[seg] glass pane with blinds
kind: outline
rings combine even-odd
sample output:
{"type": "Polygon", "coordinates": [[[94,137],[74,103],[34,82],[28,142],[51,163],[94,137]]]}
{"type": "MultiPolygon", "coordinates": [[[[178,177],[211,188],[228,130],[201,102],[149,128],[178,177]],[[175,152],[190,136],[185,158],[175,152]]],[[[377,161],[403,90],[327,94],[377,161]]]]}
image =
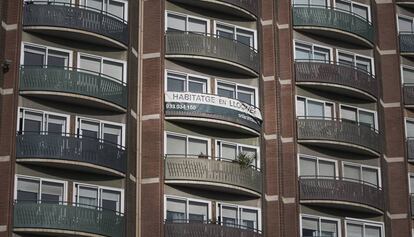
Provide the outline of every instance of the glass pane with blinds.
{"type": "Polygon", "coordinates": [[[315,177],[317,173],[317,169],[316,164],[317,166],[317,160],[315,159],[305,158],[301,157],[300,160],[300,176],[306,176],[315,177]]]}
{"type": "Polygon", "coordinates": [[[80,56],[80,60],[79,65],[80,68],[86,70],[86,72],[91,73],[100,73],[101,71],[101,61],[100,59],[83,56],[80,56]]]}
{"type": "Polygon", "coordinates": [[[318,47],[314,47],[313,58],[314,60],[318,61],[329,62],[330,60],[330,50],[328,49],[318,47]]]}
{"type": "Polygon", "coordinates": [[[208,204],[206,203],[202,203],[193,201],[189,201],[189,211],[188,209],[189,215],[189,221],[192,222],[204,222],[208,220],[208,204]]]}
{"type": "Polygon", "coordinates": [[[324,103],[320,102],[319,102],[308,100],[307,103],[307,107],[308,111],[307,112],[307,116],[312,117],[324,117],[324,103]]]}
{"type": "Polygon", "coordinates": [[[109,190],[102,190],[101,195],[101,207],[108,210],[118,211],[119,212],[120,211],[121,199],[121,194],[119,191],[109,190]]]}
{"type": "Polygon", "coordinates": [[[103,10],[103,0],[85,0],[86,2],[86,6],[99,10],[103,10]]]}
{"type": "Polygon", "coordinates": [[[40,185],[40,181],[38,180],[34,180],[22,178],[18,178],[17,183],[17,200],[26,201],[36,201],[39,199],[40,185]]]}
{"type": "Polygon", "coordinates": [[[344,120],[352,121],[356,122],[357,120],[357,110],[352,108],[342,106],[341,109],[341,118],[344,120]]]}
{"type": "Polygon", "coordinates": [[[344,165],[344,170],[343,172],[344,178],[347,178],[353,181],[361,180],[360,167],[352,166],[348,165],[344,165]]]}
{"type": "Polygon", "coordinates": [[[364,237],[363,231],[363,227],[362,225],[352,224],[348,223],[346,227],[346,236],[349,237],[364,237]]]}
{"type": "Polygon", "coordinates": [[[409,68],[405,67],[403,67],[403,82],[406,83],[413,83],[414,85],[414,69],[409,68]]]}
{"type": "Polygon", "coordinates": [[[370,168],[362,167],[362,179],[363,181],[373,185],[378,186],[379,183],[378,178],[378,171],[379,170],[370,168]]]}
{"type": "Polygon", "coordinates": [[[368,73],[370,73],[372,72],[371,67],[372,69],[372,63],[370,59],[362,57],[356,56],[356,67],[359,69],[368,73]]]}
{"type": "Polygon", "coordinates": [[[258,211],[244,208],[242,208],[241,211],[241,222],[242,228],[244,228],[254,230],[258,229],[258,211]]]}
{"type": "Polygon", "coordinates": [[[414,192],[414,175],[410,175],[410,193],[413,194],[414,192]]]}
{"type": "Polygon", "coordinates": [[[42,182],[41,191],[41,198],[42,202],[53,203],[57,203],[57,204],[63,201],[64,193],[64,187],[63,183],[59,183],[44,181],[42,182]]]}
{"type": "Polygon", "coordinates": [[[205,140],[197,139],[193,138],[189,138],[188,141],[188,155],[193,156],[203,155],[207,155],[208,154],[208,150],[207,145],[208,147],[208,142],[205,140]]]}
{"type": "Polygon", "coordinates": [[[237,29],[236,32],[236,39],[237,41],[242,43],[248,46],[253,47],[254,47],[254,33],[250,31],[239,29],[237,29]]]}
{"type": "Polygon", "coordinates": [[[188,90],[189,92],[198,93],[207,93],[207,80],[205,79],[198,78],[192,77],[190,76],[188,80],[188,90]]]}
{"type": "Polygon", "coordinates": [[[167,221],[183,222],[184,221],[187,219],[186,206],[186,201],[167,198],[166,211],[167,209],[167,221]]]}
{"type": "Polygon", "coordinates": [[[354,4],[353,4],[352,8],[353,13],[354,13],[359,16],[367,20],[368,20],[368,8],[360,5],[354,4]]]}
{"type": "Polygon", "coordinates": [[[330,161],[320,160],[318,161],[319,167],[319,174],[317,175],[324,177],[335,177],[335,163],[330,161]]]}
{"type": "Polygon", "coordinates": [[[207,33],[207,22],[203,20],[191,18],[188,18],[188,27],[187,31],[194,32],[207,33]]]}
{"type": "Polygon", "coordinates": [[[381,237],[381,228],[376,226],[373,226],[365,225],[365,236],[363,237],[381,237]]]}
{"type": "Polygon", "coordinates": [[[109,142],[109,143],[121,145],[122,143],[121,138],[122,140],[122,128],[121,126],[105,124],[103,126],[103,138],[104,142],[109,142]]]}
{"type": "Polygon", "coordinates": [[[48,133],[60,134],[66,132],[66,122],[67,122],[65,117],[58,116],[54,115],[48,115],[47,120],[47,129],[48,133]]]}
{"type": "Polygon", "coordinates": [[[89,121],[81,120],[80,127],[81,131],[81,135],[86,137],[93,138],[99,138],[100,132],[100,127],[99,123],[97,123],[89,121]]]}
{"type": "Polygon", "coordinates": [[[104,76],[108,76],[119,81],[123,81],[124,66],[123,63],[104,60],[103,63],[103,69],[102,74],[103,72],[104,76]]]}
{"type": "Polygon", "coordinates": [[[221,206],[221,212],[222,224],[226,226],[236,227],[238,224],[238,209],[235,207],[221,206]]]}
{"type": "Polygon", "coordinates": [[[339,52],[338,55],[338,60],[339,64],[354,66],[354,56],[352,55],[347,54],[339,52]]]}
{"type": "Polygon", "coordinates": [[[336,0],[335,3],[335,7],[344,11],[346,11],[350,12],[351,10],[351,3],[346,1],[336,0]]]}
{"type": "Polygon", "coordinates": [[[235,35],[234,28],[232,27],[226,26],[217,24],[216,27],[216,34],[220,37],[222,37],[230,39],[234,39],[234,33],[235,35]]]}
{"type": "Polygon", "coordinates": [[[338,235],[338,224],[336,221],[324,220],[322,219],[320,224],[321,232],[321,236],[326,237],[337,237],[338,235]]]}
{"type": "Polygon", "coordinates": [[[295,59],[298,60],[311,60],[312,58],[312,50],[311,46],[300,44],[296,43],[295,50],[295,59]]]}
{"type": "Polygon", "coordinates": [[[170,31],[186,31],[186,17],[172,14],[168,14],[167,17],[167,30],[170,31]]]}
{"type": "Polygon", "coordinates": [[[25,132],[33,132],[37,133],[41,131],[43,131],[43,114],[41,113],[32,112],[28,111],[24,111],[24,115],[23,128],[25,132]]]}
{"type": "Polygon", "coordinates": [[[374,122],[375,118],[374,113],[365,111],[359,111],[359,122],[361,125],[365,125],[370,127],[372,128],[376,127],[373,125],[376,123],[374,122]]]}
{"type": "Polygon", "coordinates": [[[237,97],[240,101],[253,105],[255,105],[255,90],[251,88],[242,87],[238,87],[237,93],[237,97]]]}
{"type": "Polygon", "coordinates": [[[302,236],[305,237],[311,237],[315,236],[315,237],[319,236],[319,224],[317,219],[302,217],[302,236]]]}
{"type": "Polygon", "coordinates": [[[46,63],[45,61],[46,49],[39,48],[25,45],[24,48],[24,65],[38,66],[42,66],[46,63]]]}
{"type": "Polygon", "coordinates": [[[229,85],[221,83],[218,83],[217,94],[220,96],[231,98],[235,98],[236,87],[233,85],[229,85]]]}
{"type": "Polygon", "coordinates": [[[98,206],[98,189],[89,187],[78,186],[77,193],[78,203],[82,206],[90,208],[93,208],[98,206]]]}
{"type": "Polygon", "coordinates": [[[334,113],[333,104],[327,103],[325,103],[325,118],[332,119],[334,117],[334,113]]]}
{"type": "Polygon", "coordinates": [[[108,2],[107,9],[108,13],[109,13],[116,16],[117,17],[122,18],[120,19],[125,19],[124,13],[125,11],[125,4],[121,2],[117,1],[109,0],[108,2]]]}
{"type": "Polygon", "coordinates": [[[235,160],[237,155],[237,149],[236,145],[224,144],[222,144],[221,147],[221,158],[232,160],[235,160]]]}
{"type": "Polygon", "coordinates": [[[171,135],[167,135],[167,155],[185,155],[186,153],[186,138],[184,137],[175,136],[171,135]]]}
{"type": "Polygon", "coordinates": [[[168,91],[177,92],[181,92],[185,91],[185,86],[186,76],[177,74],[168,73],[167,76],[167,89],[168,91]]]}
{"type": "Polygon", "coordinates": [[[48,53],[47,63],[48,67],[52,67],[64,68],[69,66],[69,53],[57,51],[55,50],[49,50],[48,53]]]}
{"type": "Polygon", "coordinates": [[[310,0],[294,0],[294,5],[304,5],[304,4],[308,5],[309,1],[310,0]]]}
{"type": "Polygon", "coordinates": [[[298,117],[302,117],[306,115],[306,111],[305,100],[304,98],[297,98],[296,103],[296,116],[298,117]]]}
{"type": "Polygon", "coordinates": [[[414,121],[406,121],[406,130],[407,138],[414,138],[414,121]]]}
{"type": "Polygon", "coordinates": [[[401,17],[398,17],[398,22],[399,32],[412,32],[413,28],[413,21],[414,20],[401,17]]]}
{"type": "Polygon", "coordinates": [[[317,6],[325,6],[327,5],[327,1],[325,0],[308,0],[310,1],[310,5],[317,6]]]}

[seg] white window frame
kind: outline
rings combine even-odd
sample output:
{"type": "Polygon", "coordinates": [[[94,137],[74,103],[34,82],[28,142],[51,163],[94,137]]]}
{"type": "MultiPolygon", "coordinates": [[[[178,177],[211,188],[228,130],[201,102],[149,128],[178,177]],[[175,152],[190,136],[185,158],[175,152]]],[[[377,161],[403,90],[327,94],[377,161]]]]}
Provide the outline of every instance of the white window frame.
{"type": "Polygon", "coordinates": [[[236,96],[235,100],[238,100],[238,87],[244,87],[249,89],[253,89],[255,94],[254,96],[255,98],[255,104],[252,104],[256,107],[259,107],[260,104],[258,92],[258,88],[253,86],[242,84],[234,82],[223,80],[218,79],[216,80],[215,81],[215,94],[218,95],[218,85],[219,83],[226,84],[231,86],[235,86],[236,90],[235,91],[235,96],[236,96]]]}
{"type": "Polygon", "coordinates": [[[320,228],[321,219],[322,220],[335,221],[337,224],[337,237],[341,237],[342,235],[342,231],[341,220],[336,218],[327,217],[323,216],[312,215],[308,214],[300,214],[299,219],[299,224],[300,224],[299,228],[300,234],[298,234],[302,237],[302,232],[303,224],[302,219],[303,217],[307,218],[316,219],[318,220],[319,230],[320,228]]]}
{"type": "Polygon", "coordinates": [[[341,53],[345,54],[349,56],[352,56],[354,61],[354,65],[353,65],[356,69],[356,57],[359,57],[367,59],[371,61],[371,75],[375,76],[375,71],[374,58],[372,57],[367,56],[351,52],[352,51],[341,50],[343,49],[339,49],[337,50],[336,51],[336,61],[337,65],[341,65],[339,63],[339,53],[341,53]]]}
{"type": "Polygon", "coordinates": [[[339,104],[339,116],[342,121],[342,106],[352,108],[357,110],[357,121],[358,125],[360,124],[359,119],[359,111],[362,111],[372,113],[374,114],[374,129],[378,131],[378,122],[377,111],[365,109],[358,107],[350,105],[344,104],[339,104]]]}
{"type": "Polygon", "coordinates": [[[338,162],[337,160],[330,159],[317,156],[308,155],[306,154],[299,153],[298,152],[297,157],[298,176],[299,178],[300,176],[300,159],[302,158],[316,160],[317,164],[317,176],[319,176],[319,160],[324,161],[330,162],[335,164],[335,178],[338,178],[339,175],[338,162]]]}
{"type": "Polygon", "coordinates": [[[37,202],[42,201],[41,198],[41,193],[42,195],[41,189],[42,191],[41,186],[43,181],[47,182],[51,182],[56,183],[63,184],[63,204],[66,205],[67,201],[68,192],[67,191],[68,186],[68,182],[66,181],[55,179],[47,178],[32,176],[17,174],[15,176],[14,189],[14,194],[13,192],[14,197],[14,200],[17,200],[17,186],[18,178],[27,179],[37,181],[39,181],[40,188],[37,202]]]}
{"type": "MultiPolygon", "coordinates": [[[[234,146],[236,146],[236,151],[238,155],[240,151],[240,147],[250,148],[251,149],[255,149],[256,151],[256,158],[257,168],[260,168],[260,162],[261,164],[260,155],[260,148],[259,146],[247,145],[239,143],[230,142],[222,140],[216,140],[215,143],[215,150],[216,154],[215,155],[215,159],[217,160],[221,158],[221,154],[218,154],[219,150],[218,147],[218,143],[234,146]]],[[[225,160],[225,157],[224,158],[225,160]]]]}
{"type": "Polygon", "coordinates": [[[75,119],[75,125],[76,135],[82,136],[79,133],[80,129],[79,122],[83,120],[85,120],[89,122],[97,123],[99,124],[101,133],[99,135],[99,139],[104,140],[102,137],[103,127],[104,124],[110,125],[117,126],[121,127],[122,136],[121,137],[121,144],[117,144],[120,145],[124,150],[125,146],[125,139],[126,141],[125,132],[125,124],[121,123],[114,122],[103,120],[96,119],[87,117],[80,116],[76,116],[75,119]]]}
{"type": "Polygon", "coordinates": [[[172,70],[167,69],[166,71],[165,69],[165,81],[164,85],[165,92],[169,91],[168,90],[168,75],[169,73],[181,75],[186,77],[185,82],[186,88],[185,92],[188,92],[188,87],[189,77],[193,77],[207,81],[206,88],[206,93],[211,93],[210,78],[205,76],[201,76],[196,74],[188,73],[172,70]]]}
{"type": "MultiPolygon", "coordinates": [[[[124,4],[124,16],[123,18],[118,16],[116,16],[120,18],[127,22],[128,20],[128,1],[118,0],[110,0],[113,1],[118,2],[124,4]]],[[[101,0],[102,2],[103,8],[102,10],[103,14],[109,13],[108,11],[107,0],[101,0]]],[[[84,2],[84,4],[82,4],[82,0],[78,3],[81,4],[81,7],[86,7],[87,5],[87,1],[89,0],[83,0],[84,2]]],[[[112,16],[113,14],[109,15],[112,16]]],[[[95,9],[98,10],[100,9],[95,9]]]]}
{"type": "Polygon", "coordinates": [[[24,131],[23,128],[20,127],[20,119],[24,120],[24,111],[30,111],[28,112],[38,113],[43,115],[42,130],[44,132],[49,132],[45,130],[45,115],[51,115],[55,116],[64,117],[66,118],[66,131],[64,131],[68,134],[70,131],[70,115],[66,114],[59,113],[46,111],[35,109],[24,107],[18,107],[18,111],[17,128],[17,132],[21,132],[23,135],[24,131]]]}
{"type": "Polygon", "coordinates": [[[189,203],[190,201],[197,202],[201,203],[208,204],[208,217],[207,221],[211,221],[213,219],[212,214],[212,205],[211,201],[204,200],[200,199],[183,197],[182,196],[170,195],[164,195],[164,209],[163,207],[164,215],[164,220],[168,219],[167,218],[167,199],[173,199],[186,202],[186,216],[187,214],[186,220],[189,220],[189,203]]]}
{"type": "Polygon", "coordinates": [[[406,20],[410,20],[412,23],[412,27],[414,31],[414,17],[411,17],[407,15],[401,14],[396,14],[397,31],[399,34],[400,32],[399,19],[397,18],[405,18],[406,20]]]}
{"type": "MultiPolygon", "coordinates": [[[[368,225],[376,227],[380,227],[381,231],[381,237],[385,237],[384,225],[385,224],[381,222],[371,221],[366,220],[362,219],[353,218],[345,217],[344,223],[345,233],[345,237],[347,237],[347,224],[349,223],[353,224],[368,225]]],[[[365,233],[364,234],[365,236],[365,233]]]]}
{"type": "MultiPolygon", "coordinates": [[[[372,166],[363,164],[346,161],[343,161],[341,166],[342,170],[342,177],[343,179],[347,179],[344,175],[344,169],[345,165],[356,167],[358,167],[360,170],[361,180],[358,181],[364,181],[363,178],[363,173],[362,169],[365,168],[373,169],[377,170],[378,186],[380,188],[382,188],[381,168],[379,167],[372,166]]],[[[370,185],[374,185],[372,184],[367,184],[370,185]]]]}
{"type": "Polygon", "coordinates": [[[189,155],[188,152],[188,142],[189,138],[191,138],[199,140],[207,141],[207,153],[209,154],[203,154],[209,157],[207,158],[210,159],[211,159],[211,139],[209,138],[198,136],[191,135],[173,132],[167,131],[165,131],[164,134],[164,156],[169,155],[167,152],[167,136],[169,135],[184,138],[186,139],[186,154],[171,154],[174,155],[189,155]]]}
{"type": "MultiPolygon", "coordinates": [[[[24,66],[24,60],[25,46],[34,47],[40,48],[45,50],[45,60],[47,61],[48,55],[49,50],[60,51],[58,52],[68,53],[69,56],[68,61],[68,66],[69,70],[71,70],[73,61],[73,51],[71,50],[60,48],[48,46],[44,45],[36,44],[29,42],[22,41],[21,46],[20,64],[20,65],[24,66]]],[[[49,66],[48,65],[46,62],[45,66],[49,66]]]]}
{"type": "MultiPolygon", "coordinates": [[[[351,9],[350,13],[351,12],[356,15],[356,14],[353,10],[353,5],[359,5],[359,6],[367,8],[367,15],[368,19],[366,19],[370,22],[372,22],[371,9],[370,5],[365,4],[353,1],[354,0],[340,0],[344,2],[349,2],[351,5],[351,9]]],[[[333,7],[336,7],[336,1],[337,0],[333,1],[333,7]]]]}
{"type": "Polygon", "coordinates": [[[310,117],[306,114],[308,114],[308,106],[306,106],[308,102],[308,100],[315,101],[313,102],[323,103],[324,105],[323,110],[324,108],[324,113],[325,119],[329,120],[334,119],[336,119],[336,111],[335,107],[336,107],[335,103],[333,102],[317,99],[312,98],[304,96],[298,95],[296,95],[295,106],[295,116],[298,117],[298,116],[296,113],[297,103],[298,99],[305,99],[306,113],[305,117],[310,117]],[[326,109],[325,111],[326,104],[332,104],[332,111],[333,113],[331,118],[326,116],[326,109]]]}
{"type": "Polygon", "coordinates": [[[218,21],[214,20],[213,30],[214,32],[214,36],[215,34],[217,38],[216,32],[217,28],[217,24],[220,25],[222,25],[228,27],[233,28],[234,32],[234,40],[238,40],[236,38],[237,33],[237,29],[238,29],[251,32],[253,33],[253,39],[254,41],[253,48],[257,50],[258,46],[257,45],[257,30],[248,28],[235,25],[227,23],[220,21],[218,21]]]}
{"type": "Polygon", "coordinates": [[[216,216],[215,218],[217,223],[222,223],[222,220],[219,220],[219,213],[220,215],[219,205],[224,206],[222,205],[233,208],[237,208],[238,215],[237,220],[237,224],[235,225],[241,226],[240,221],[241,220],[240,211],[242,209],[247,209],[257,211],[258,217],[257,224],[258,226],[257,231],[259,231],[259,233],[262,229],[262,223],[261,212],[261,208],[254,207],[242,205],[232,204],[224,202],[218,201],[216,203],[216,216]]]}
{"type": "MultiPolygon", "coordinates": [[[[104,74],[103,73],[103,67],[104,69],[103,61],[107,61],[111,62],[120,63],[123,65],[123,73],[121,82],[125,83],[126,85],[127,81],[127,65],[126,61],[122,60],[115,59],[101,56],[91,54],[83,53],[82,54],[81,52],[77,54],[78,70],[82,71],[83,70],[85,70],[81,68],[81,59],[80,61],[81,56],[82,56],[95,59],[100,60],[101,66],[100,70],[100,74],[104,76],[109,76],[104,74]]],[[[119,80],[117,80],[111,77],[104,77],[109,79],[119,83],[119,80]]],[[[84,71],[86,73],[93,73],[89,71],[88,71],[84,71]]]]}
{"type": "MultiPolygon", "coordinates": [[[[190,15],[178,12],[167,10],[166,9],[165,16],[165,21],[164,30],[167,31],[168,27],[168,14],[177,15],[175,16],[185,17],[186,19],[186,30],[188,29],[188,18],[192,18],[198,20],[204,21],[208,24],[206,24],[207,30],[206,34],[210,34],[210,21],[208,18],[204,18],[192,15],[190,15]]],[[[189,32],[188,31],[184,31],[187,32],[189,32]]]]}
{"type": "Polygon", "coordinates": [[[313,54],[314,50],[314,47],[317,47],[329,50],[329,61],[332,62],[333,60],[333,48],[326,46],[321,45],[309,42],[301,40],[294,40],[293,49],[293,53],[294,61],[297,60],[296,55],[296,44],[302,44],[310,46],[312,50],[312,55],[315,55],[313,54]]]}

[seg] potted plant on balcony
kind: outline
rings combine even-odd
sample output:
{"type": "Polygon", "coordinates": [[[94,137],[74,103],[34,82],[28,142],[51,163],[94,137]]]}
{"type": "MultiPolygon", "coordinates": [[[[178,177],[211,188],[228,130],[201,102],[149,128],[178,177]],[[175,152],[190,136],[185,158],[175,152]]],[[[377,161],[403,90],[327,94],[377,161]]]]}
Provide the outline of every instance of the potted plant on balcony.
{"type": "Polygon", "coordinates": [[[255,156],[254,154],[252,155],[245,152],[240,152],[237,156],[236,162],[239,163],[240,167],[243,168],[248,168],[253,162],[255,158],[255,156]]]}

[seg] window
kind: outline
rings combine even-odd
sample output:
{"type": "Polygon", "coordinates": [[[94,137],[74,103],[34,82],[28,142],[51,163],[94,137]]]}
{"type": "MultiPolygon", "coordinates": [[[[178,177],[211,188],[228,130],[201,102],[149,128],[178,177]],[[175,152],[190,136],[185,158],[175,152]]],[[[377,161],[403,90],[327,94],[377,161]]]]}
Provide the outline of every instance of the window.
{"type": "Polygon", "coordinates": [[[226,97],[239,100],[243,102],[247,103],[251,105],[256,105],[257,101],[256,94],[256,89],[236,84],[233,84],[221,82],[217,82],[217,95],[224,97],[226,97]]]}
{"type": "Polygon", "coordinates": [[[44,133],[44,132],[56,134],[61,134],[69,132],[69,116],[65,115],[61,115],[48,112],[40,111],[29,109],[19,108],[19,118],[18,131],[21,133],[44,133]]]}
{"type": "Polygon", "coordinates": [[[208,85],[208,79],[196,76],[171,72],[167,72],[167,91],[178,92],[182,92],[203,93],[208,93],[209,90],[208,85]]]}
{"type": "Polygon", "coordinates": [[[215,34],[219,37],[223,37],[225,38],[237,40],[237,41],[249,46],[253,48],[257,48],[256,45],[256,32],[254,31],[239,27],[234,25],[230,25],[221,23],[216,23],[216,30],[215,34]]]}
{"type": "Polygon", "coordinates": [[[115,80],[113,81],[117,81],[126,82],[126,66],[125,62],[112,59],[104,58],[96,56],[80,54],[79,59],[79,68],[85,72],[95,74],[99,74],[103,76],[115,80]]]}
{"type": "Polygon", "coordinates": [[[233,205],[218,203],[217,208],[218,222],[225,226],[233,227],[237,227],[245,229],[260,230],[259,215],[260,217],[260,210],[258,209],[233,205]]]}
{"type": "Polygon", "coordinates": [[[312,60],[313,61],[317,61],[329,63],[331,59],[331,49],[329,48],[324,47],[311,44],[295,42],[295,60],[302,61],[308,61],[312,60]]]}
{"type": "Polygon", "coordinates": [[[294,5],[303,5],[320,6],[326,6],[328,5],[328,1],[326,0],[294,0],[294,5]]]}
{"type": "Polygon", "coordinates": [[[409,32],[413,32],[414,28],[413,22],[413,18],[409,17],[402,16],[398,16],[398,28],[399,32],[404,32],[408,33],[409,32]]]}
{"type": "Polygon", "coordinates": [[[300,176],[307,178],[305,177],[313,178],[316,176],[323,178],[334,177],[336,177],[336,162],[331,160],[326,159],[322,159],[315,157],[300,156],[299,160],[300,176]]]}
{"type": "Polygon", "coordinates": [[[183,135],[173,134],[167,134],[166,137],[167,142],[166,143],[166,155],[171,156],[176,156],[197,157],[204,157],[209,155],[209,140],[205,138],[201,138],[183,135]]]}
{"type": "Polygon", "coordinates": [[[368,73],[370,74],[374,74],[373,66],[373,62],[372,58],[370,58],[350,53],[340,52],[338,52],[338,64],[343,65],[351,66],[368,73]]]}
{"type": "Polygon", "coordinates": [[[414,121],[406,119],[406,137],[409,138],[414,138],[414,121]]]}
{"type": "Polygon", "coordinates": [[[165,217],[167,221],[172,222],[184,222],[184,223],[188,222],[192,223],[197,222],[201,222],[206,223],[210,218],[210,202],[199,200],[182,198],[174,197],[166,197],[166,212],[165,217]]]}
{"type": "Polygon", "coordinates": [[[347,12],[351,12],[360,17],[361,17],[366,20],[370,21],[370,14],[369,7],[361,4],[358,4],[352,1],[348,0],[337,0],[335,1],[336,5],[335,4],[336,8],[343,10],[347,12]]]}
{"type": "Polygon", "coordinates": [[[250,157],[252,161],[251,165],[255,167],[260,167],[260,164],[258,147],[249,146],[221,141],[217,141],[216,146],[216,156],[218,159],[229,160],[227,161],[232,161],[236,160],[240,153],[241,154],[245,154],[250,157]]]}
{"type": "Polygon", "coordinates": [[[372,185],[380,188],[380,184],[379,169],[375,167],[371,167],[357,164],[344,163],[343,168],[343,173],[344,179],[347,179],[351,181],[357,181],[355,182],[362,181],[368,185],[372,185]]]}
{"type": "Polygon", "coordinates": [[[119,189],[110,188],[106,187],[95,186],[80,184],[75,184],[74,199],[76,201],[77,205],[88,208],[94,208],[99,207],[108,210],[119,212],[123,212],[123,191],[119,189]]]}
{"type": "Polygon", "coordinates": [[[414,84],[414,68],[406,66],[402,66],[402,79],[403,83],[405,83],[414,84]]]}
{"type": "Polygon", "coordinates": [[[346,106],[341,105],[340,107],[340,111],[341,119],[344,121],[349,121],[358,123],[358,124],[367,126],[373,129],[377,129],[376,117],[376,113],[372,111],[363,110],[359,108],[357,108],[346,106]]]}
{"type": "Polygon", "coordinates": [[[91,138],[96,138],[102,140],[107,143],[116,144],[119,146],[124,146],[124,126],[120,124],[113,123],[93,120],[89,119],[81,118],[77,118],[77,127],[79,135],[91,138]]]}
{"type": "Polygon", "coordinates": [[[302,216],[301,221],[302,228],[301,235],[301,236],[306,237],[318,236],[329,237],[338,237],[339,235],[339,221],[337,220],[324,218],[322,217],[306,216],[302,216]]]}
{"type": "Polygon", "coordinates": [[[37,202],[41,202],[58,204],[62,204],[66,199],[65,194],[65,183],[61,181],[50,180],[41,178],[21,176],[17,176],[16,197],[17,201],[37,202]]]}
{"type": "Polygon", "coordinates": [[[381,237],[383,236],[382,231],[382,225],[378,224],[365,223],[357,221],[346,221],[346,236],[349,237],[381,237]]]}
{"type": "Polygon", "coordinates": [[[128,17],[127,15],[128,11],[128,5],[127,1],[115,0],[81,0],[79,5],[85,6],[98,11],[102,11],[105,13],[110,13],[108,14],[122,19],[126,21],[128,17]]]}
{"type": "Polygon", "coordinates": [[[333,118],[334,116],[334,107],[333,103],[315,100],[302,97],[297,97],[296,104],[296,116],[300,118],[300,117],[319,118],[333,118]]]}
{"type": "Polygon", "coordinates": [[[183,15],[176,13],[167,13],[167,21],[166,23],[167,31],[177,31],[192,32],[205,33],[209,33],[209,25],[207,20],[191,16],[183,15]]]}
{"type": "Polygon", "coordinates": [[[35,66],[44,67],[46,66],[54,68],[66,68],[71,66],[71,52],[65,50],[52,48],[44,46],[28,44],[24,44],[23,47],[22,65],[29,66],[35,66]]]}
{"type": "Polygon", "coordinates": [[[413,194],[414,192],[414,174],[410,174],[409,179],[410,194],[413,194]]]}

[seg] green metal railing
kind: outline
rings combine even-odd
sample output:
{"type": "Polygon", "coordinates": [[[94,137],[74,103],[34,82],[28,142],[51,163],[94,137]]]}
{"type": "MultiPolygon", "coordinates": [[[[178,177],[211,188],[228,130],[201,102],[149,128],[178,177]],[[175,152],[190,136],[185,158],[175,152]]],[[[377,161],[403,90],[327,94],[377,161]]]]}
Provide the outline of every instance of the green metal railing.
{"type": "Polygon", "coordinates": [[[22,66],[20,70],[20,91],[49,91],[70,93],[97,98],[117,105],[126,109],[127,103],[127,88],[126,84],[118,80],[102,74],[95,73],[82,69],[63,67],[39,66],[22,66]]]}
{"type": "Polygon", "coordinates": [[[293,5],[293,25],[296,26],[321,27],[330,28],[339,30],[354,34],[365,39],[372,43],[374,35],[374,29],[372,23],[357,14],[340,9],[327,6],[307,5],[293,5]]]}
{"type": "Polygon", "coordinates": [[[36,201],[17,201],[14,205],[14,222],[13,226],[15,229],[20,228],[35,228],[82,232],[113,237],[121,237],[125,236],[124,231],[124,218],[121,214],[111,210],[105,210],[97,207],[87,206],[74,206],[70,204],[62,205],[55,203],[40,203],[36,201]]]}

